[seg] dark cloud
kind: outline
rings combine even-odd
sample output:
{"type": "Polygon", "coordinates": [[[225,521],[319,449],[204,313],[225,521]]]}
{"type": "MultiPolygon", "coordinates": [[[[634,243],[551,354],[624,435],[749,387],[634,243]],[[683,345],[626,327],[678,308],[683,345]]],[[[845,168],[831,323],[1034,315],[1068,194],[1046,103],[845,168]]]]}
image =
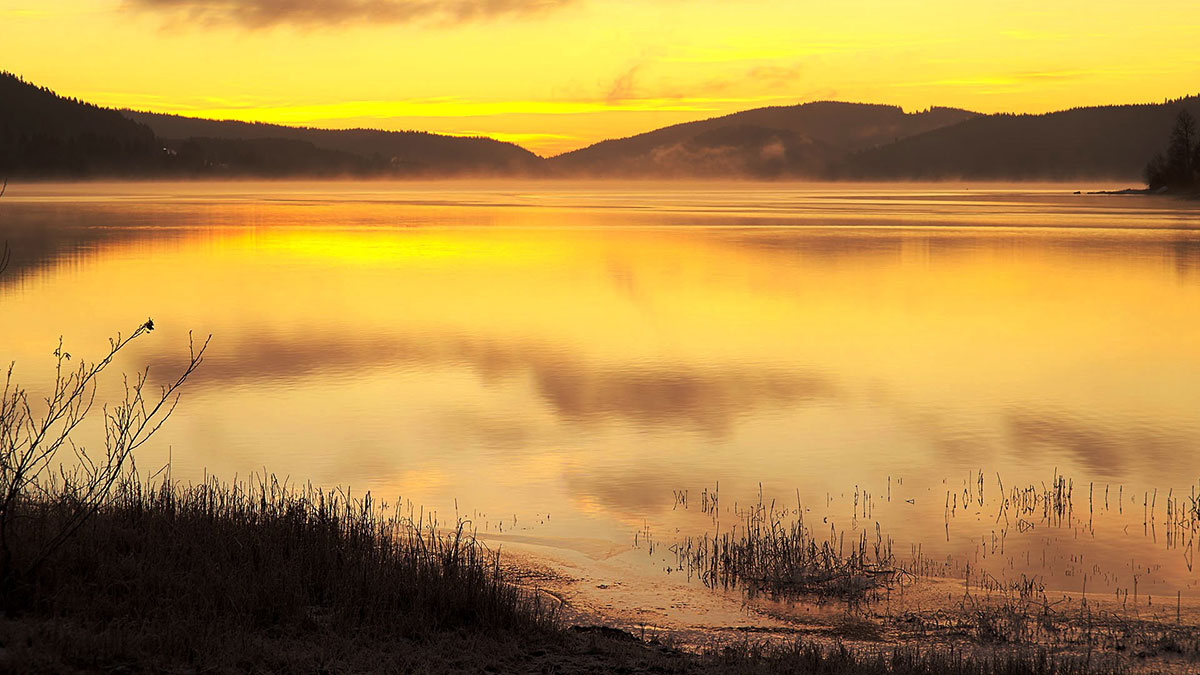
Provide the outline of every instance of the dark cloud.
{"type": "Polygon", "coordinates": [[[459,23],[511,15],[535,15],[555,10],[571,3],[575,0],[126,0],[126,6],[135,9],[162,12],[184,21],[208,24],[233,24],[251,28],[263,28],[278,25],[318,26],[359,22],[396,23],[425,20],[459,23]]]}

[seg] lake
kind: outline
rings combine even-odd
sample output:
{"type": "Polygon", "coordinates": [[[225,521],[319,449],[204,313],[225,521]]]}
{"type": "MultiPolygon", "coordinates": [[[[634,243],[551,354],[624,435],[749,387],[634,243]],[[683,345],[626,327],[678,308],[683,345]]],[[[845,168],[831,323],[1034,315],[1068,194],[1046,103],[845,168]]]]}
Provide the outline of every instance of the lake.
{"type": "MultiPolygon", "coordinates": [[[[1074,592],[1089,573],[1088,591],[1117,593],[1137,574],[1144,594],[1198,596],[1194,528],[1180,533],[1180,514],[1197,508],[1200,473],[1200,204],[1163,198],[1071,194],[1077,186],[695,184],[93,183],[12,185],[0,201],[0,234],[14,257],[0,281],[0,360],[16,362],[15,379],[35,390],[47,386],[59,335],[76,359],[100,357],[108,337],[152,318],[159,329],[135,343],[116,365],[129,374],[149,365],[152,381],[163,382],[186,360],[189,330],[213,340],[175,415],[137,459],[144,472],[170,461],[175,479],[232,478],[263,471],[435,511],[444,522],[462,516],[499,544],[569,560],[579,578],[654,586],[669,576],[676,589],[698,586],[666,574],[672,541],[717,527],[693,506],[707,490],[729,508],[776,499],[821,528],[881,539],[959,571],[969,562],[1000,578],[1039,573],[1049,588],[1074,592]],[[1073,514],[1064,522],[1004,511],[1004,496],[1025,488],[1043,494],[1059,475],[1070,481],[1073,514]],[[604,560],[621,566],[587,572],[604,560]]],[[[121,380],[110,371],[101,396],[113,396],[121,380]]],[[[89,427],[79,437],[96,445],[103,437],[89,427]]]]}

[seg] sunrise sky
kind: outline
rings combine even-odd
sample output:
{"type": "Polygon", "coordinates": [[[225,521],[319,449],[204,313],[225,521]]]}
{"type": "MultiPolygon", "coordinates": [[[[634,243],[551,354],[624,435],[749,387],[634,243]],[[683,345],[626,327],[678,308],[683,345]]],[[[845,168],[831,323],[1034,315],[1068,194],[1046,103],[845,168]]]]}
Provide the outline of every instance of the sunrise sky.
{"type": "Polygon", "coordinates": [[[982,111],[1040,112],[1082,105],[1159,101],[1200,92],[1200,15],[1193,0],[1161,0],[1136,4],[1103,0],[921,0],[765,1],[601,0],[0,0],[0,67],[64,94],[104,105],[208,117],[333,127],[359,126],[494,136],[548,156],[607,138],[755,107],[828,99],[899,104],[909,111],[942,104],[982,111]]]}

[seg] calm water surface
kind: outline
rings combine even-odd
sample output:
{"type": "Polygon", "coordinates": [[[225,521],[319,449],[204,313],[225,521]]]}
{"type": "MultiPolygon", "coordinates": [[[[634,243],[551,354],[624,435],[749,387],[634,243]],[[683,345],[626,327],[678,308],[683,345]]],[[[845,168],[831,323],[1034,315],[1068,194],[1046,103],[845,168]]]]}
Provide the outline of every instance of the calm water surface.
{"type": "MultiPolygon", "coordinates": [[[[0,201],[0,235],[13,250],[13,263],[0,280],[0,358],[17,362],[17,380],[44,387],[59,334],[76,356],[97,357],[108,336],[152,317],[159,327],[119,362],[126,372],[146,365],[163,380],[186,356],[188,330],[213,336],[210,352],[176,415],[139,460],[144,468],[172,459],[175,477],[240,476],[262,470],[321,485],[344,485],[470,517],[481,530],[597,544],[591,550],[628,551],[636,531],[669,540],[710,527],[700,514],[675,508],[674,490],[717,490],[730,507],[763,498],[803,503],[811,522],[890,535],[899,551],[920,543],[925,555],[994,562],[997,575],[1033,570],[1063,589],[1075,589],[1080,568],[1118,588],[1135,572],[1160,593],[1198,594],[1189,539],[1168,541],[1165,502],[1194,496],[1200,475],[1200,207],[1168,199],[1074,195],[1061,186],[973,187],[435,185],[351,184],[16,185],[0,201]],[[998,519],[995,501],[975,505],[980,471],[988,499],[1015,486],[1048,486],[1056,473],[1073,479],[1076,522],[1054,528],[1031,517],[1028,530],[998,519]]],[[[648,569],[663,568],[642,550],[648,569]]]]}

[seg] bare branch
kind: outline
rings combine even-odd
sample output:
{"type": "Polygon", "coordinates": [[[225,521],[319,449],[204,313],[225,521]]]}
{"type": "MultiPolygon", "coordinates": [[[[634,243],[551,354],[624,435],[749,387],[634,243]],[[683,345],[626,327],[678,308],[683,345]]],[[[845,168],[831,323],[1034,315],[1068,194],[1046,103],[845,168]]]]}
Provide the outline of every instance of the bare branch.
{"type": "Polygon", "coordinates": [[[124,380],[124,401],[101,408],[106,441],[103,455],[93,456],[70,438],[92,410],[96,397],[98,378],[128,344],[154,329],[153,320],[148,320],[127,336],[117,335],[109,340],[109,350],[99,361],[67,367],[71,356],[63,348],[61,337],[55,352],[55,380],[49,394],[43,399],[44,411],[36,415],[25,390],[12,381],[13,365],[9,366],[0,403],[0,581],[7,585],[15,573],[25,574],[36,568],[109,500],[114,485],[127,471],[136,471],[132,454],[156,434],[178,406],[181,387],[203,360],[211,335],[198,347],[189,333],[189,363],[170,385],[161,388],[157,396],[147,397],[148,368],[124,380]],[[11,526],[21,509],[39,499],[55,501],[68,508],[59,531],[46,538],[38,551],[26,551],[21,569],[16,569],[12,555],[11,526]],[[75,462],[58,463],[59,451],[70,447],[75,462]]]}

